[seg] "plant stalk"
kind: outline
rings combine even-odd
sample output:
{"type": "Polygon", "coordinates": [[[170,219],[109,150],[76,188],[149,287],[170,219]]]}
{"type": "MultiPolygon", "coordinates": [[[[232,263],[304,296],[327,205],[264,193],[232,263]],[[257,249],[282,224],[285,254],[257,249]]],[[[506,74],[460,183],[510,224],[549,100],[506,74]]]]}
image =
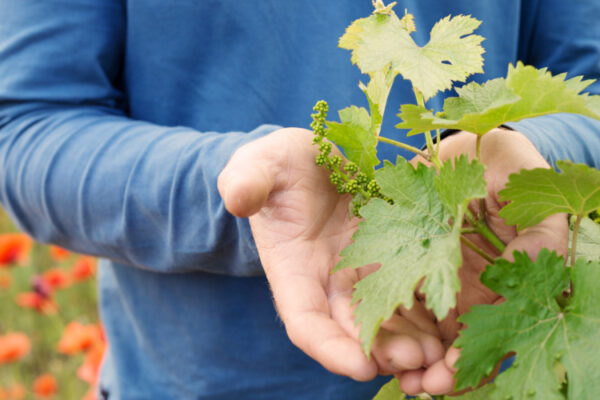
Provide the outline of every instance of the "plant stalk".
{"type": "MultiPolygon", "coordinates": [[[[430,131],[426,131],[425,134],[426,143],[428,152],[431,155],[428,158],[435,166],[438,171],[441,169],[441,163],[439,159],[438,153],[433,143],[432,136],[430,131]]],[[[413,88],[413,92],[414,92],[417,103],[420,106],[425,107],[425,103],[423,95],[417,88],[413,88]]]]}
{"type": "Polygon", "coordinates": [[[476,143],[476,157],[477,161],[481,161],[481,147],[482,135],[475,135],[477,136],[476,143]]]}
{"type": "Polygon", "coordinates": [[[439,159],[438,154],[434,146],[430,130],[425,133],[426,142],[428,151],[431,154],[430,159],[434,164],[435,165],[438,172],[441,168],[441,163],[439,159]]]}
{"type": "Polygon", "coordinates": [[[472,226],[474,228],[497,249],[501,253],[505,250],[506,246],[498,237],[487,225],[484,219],[480,220],[476,220],[468,209],[465,214],[468,221],[472,226]]]}
{"type": "MultiPolygon", "coordinates": [[[[479,207],[478,220],[484,220],[485,218],[486,212],[486,208],[485,199],[480,199],[479,202],[479,207]]],[[[476,141],[476,160],[481,163],[481,144],[483,136],[481,135],[475,135],[477,136],[476,141]]]]}
{"type": "Polygon", "coordinates": [[[377,139],[379,141],[390,144],[395,146],[412,152],[428,160],[430,160],[430,155],[423,151],[417,148],[404,143],[380,136],[378,136],[377,139]]]}
{"type": "Polygon", "coordinates": [[[463,243],[474,251],[479,255],[489,262],[493,264],[494,260],[491,256],[486,253],[474,243],[465,237],[465,236],[461,235],[460,238],[461,242],[463,243]]]}

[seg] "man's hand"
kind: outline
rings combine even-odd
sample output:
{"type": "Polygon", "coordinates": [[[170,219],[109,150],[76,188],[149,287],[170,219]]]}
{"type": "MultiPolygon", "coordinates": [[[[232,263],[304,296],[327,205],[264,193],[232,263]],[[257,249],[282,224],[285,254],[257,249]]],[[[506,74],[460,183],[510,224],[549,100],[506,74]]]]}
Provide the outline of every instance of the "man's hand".
{"type": "MultiPolygon", "coordinates": [[[[566,256],[568,241],[568,228],[566,216],[562,214],[549,217],[538,225],[518,232],[512,227],[506,226],[504,222],[497,214],[503,205],[498,201],[498,192],[504,188],[510,174],[518,172],[522,169],[549,168],[548,164],[527,138],[518,132],[502,129],[496,129],[484,135],[481,145],[481,160],[486,166],[485,176],[487,183],[488,196],[485,200],[488,225],[507,246],[501,255],[488,243],[477,235],[469,235],[469,239],[489,254],[503,257],[512,261],[514,250],[525,251],[534,259],[544,246],[566,256]]],[[[479,279],[480,274],[488,263],[471,249],[463,247],[463,265],[459,272],[462,287],[457,299],[457,308],[451,312],[449,317],[440,322],[439,326],[442,339],[446,347],[450,346],[456,337],[461,326],[457,323],[456,318],[467,311],[473,304],[491,304],[501,301],[500,297],[484,286],[479,279]]],[[[443,394],[451,392],[454,384],[453,375],[455,371],[453,366],[459,355],[458,349],[449,348],[444,359],[440,360],[429,367],[407,371],[397,375],[402,389],[409,394],[417,394],[425,391],[432,394],[443,394]]],[[[440,144],[440,159],[446,160],[467,152],[473,158],[475,154],[476,136],[465,131],[444,139],[440,144]]],[[[470,205],[476,216],[479,209],[479,203],[475,201],[470,205]]]]}
{"type": "Polygon", "coordinates": [[[349,242],[358,221],[349,218],[348,207],[350,196],[340,196],[330,182],[326,170],[315,165],[314,161],[318,151],[312,144],[312,132],[301,129],[290,128],[280,130],[248,144],[237,150],[219,177],[218,187],[228,210],[238,217],[248,217],[264,270],[272,290],[276,307],[292,342],[332,372],[349,376],[357,380],[369,380],[379,373],[388,374],[430,366],[443,359],[444,354],[439,331],[424,308],[418,305],[409,312],[399,311],[391,320],[384,323],[373,347],[373,356],[369,360],[362,352],[352,312],[351,297],[354,284],[373,267],[356,270],[346,269],[331,275],[330,271],[338,261],[338,254],[349,242]]]}

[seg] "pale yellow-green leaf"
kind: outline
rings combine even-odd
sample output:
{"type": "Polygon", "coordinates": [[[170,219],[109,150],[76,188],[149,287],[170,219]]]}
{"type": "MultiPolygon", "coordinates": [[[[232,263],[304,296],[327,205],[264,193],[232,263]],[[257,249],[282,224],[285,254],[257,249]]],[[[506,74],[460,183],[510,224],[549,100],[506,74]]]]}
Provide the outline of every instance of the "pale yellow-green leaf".
{"type": "Polygon", "coordinates": [[[443,113],[435,115],[424,107],[410,104],[402,106],[399,116],[403,121],[396,127],[410,130],[409,135],[421,133],[437,129],[453,129],[469,131],[481,135],[502,124],[553,113],[574,113],[600,119],[600,96],[580,92],[594,81],[584,80],[580,76],[565,81],[566,74],[553,75],[545,69],[537,69],[518,62],[516,66],[509,66],[507,77],[491,80],[481,85],[473,82],[455,90],[459,96],[446,98],[443,113]]]}
{"type": "Polygon", "coordinates": [[[377,121],[373,121],[367,110],[361,107],[352,106],[339,111],[340,123],[336,122],[327,122],[328,130],[327,137],[342,149],[348,159],[358,165],[361,171],[369,176],[373,176],[374,168],[379,162],[376,149],[377,141],[375,133],[375,129],[381,124],[381,117],[377,115],[377,121]]]}
{"type": "Polygon", "coordinates": [[[400,389],[397,379],[394,378],[382,386],[376,395],[372,400],[405,400],[406,396],[400,389]]]}
{"type": "Polygon", "coordinates": [[[469,75],[482,72],[483,59],[482,55],[484,51],[480,44],[484,38],[471,33],[480,25],[480,21],[468,16],[460,15],[453,17],[448,16],[437,22],[430,33],[430,41],[423,47],[417,46],[406,27],[406,21],[402,22],[392,11],[389,15],[377,14],[354,21],[340,39],[339,46],[352,51],[351,61],[359,66],[362,72],[368,74],[384,70],[388,66],[396,73],[411,81],[414,87],[421,92],[426,100],[438,92],[451,88],[454,82],[464,82],[469,75]]]}
{"type": "MultiPolygon", "coordinates": [[[[580,224],[577,238],[576,253],[577,258],[583,258],[589,261],[593,261],[600,262],[600,225],[588,218],[582,218],[580,224]]],[[[574,215],[571,220],[571,224],[573,224],[576,218],[574,215]]],[[[571,231],[570,239],[572,240],[572,233],[571,231]]],[[[568,247],[572,249],[572,245],[568,247]]]]}

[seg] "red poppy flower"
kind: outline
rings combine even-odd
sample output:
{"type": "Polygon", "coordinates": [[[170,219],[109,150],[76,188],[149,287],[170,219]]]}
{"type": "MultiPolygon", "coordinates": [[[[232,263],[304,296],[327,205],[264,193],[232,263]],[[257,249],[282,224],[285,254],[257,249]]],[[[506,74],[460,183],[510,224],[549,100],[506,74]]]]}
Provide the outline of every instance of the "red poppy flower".
{"type": "Polygon", "coordinates": [[[96,384],[100,367],[106,348],[106,344],[107,343],[103,342],[98,343],[87,352],[85,357],[84,362],[80,367],[77,372],[77,376],[82,380],[91,384],[96,384]]]}
{"type": "Polygon", "coordinates": [[[35,379],[33,386],[33,390],[35,394],[41,397],[49,397],[54,395],[58,390],[58,385],[56,380],[53,375],[48,374],[44,374],[35,379]]]}
{"type": "Polygon", "coordinates": [[[77,281],[81,281],[86,279],[94,275],[96,268],[96,262],[94,258],[87,256],[82,256],[77,258],[71,269],[71,276],[73,280],[77,281]]]}
{"type": "Polygon", "coordinates": [[[25,356],[30,351],[31,345],[29,338],[24,333],[18,332],[12,332],[0,337],[0,364],[17,361],[25,356]]]}
{"type": "Polygon", "coordinates": [[[57,262],[61,262],[66,260],[70,257],[71,253],[70,251],[61,247],[53,245],[51,245],[50,248],[50,256],[53,261],[57,262]]]}
{"type": "Polygon", "coordinates": [[[24,308],[32,309],[42,314],[50,315],[51,314],[55,314],[58,310],[58,306],[54,300],[50,296],[45,296],[39,293],[34,291],[35,292],[26,292],[18,294],[15,300],[18,305],[24,308]]]}
{"type": "Polygon", "coordinates": [[[84,325],[76,321],[73,321],[68,324],[64,330],[63,334],[58,344],[58,350],[62,353],[71,355],[72,354],[89,350],[93,347],[103,342],[103,337],[101,329],[98,325],[92,324],[84,325]]]}
{"type": "Polygon", "coordinates": [[[71,280],[69,275],[64,270],[57,268],[52,268],[45,271],[42,278],[47,284],[51,289],[63,289],[67,287],[71,284],[71,280]]]}
{"type": "Polygon", "coordinates": [[[22,233],[6,233],[4,234],[0,234],[0,267],[5,267],[17,263],[22,264],[26,262],[33,243],[32,239],[28,236],[22,233]]]}

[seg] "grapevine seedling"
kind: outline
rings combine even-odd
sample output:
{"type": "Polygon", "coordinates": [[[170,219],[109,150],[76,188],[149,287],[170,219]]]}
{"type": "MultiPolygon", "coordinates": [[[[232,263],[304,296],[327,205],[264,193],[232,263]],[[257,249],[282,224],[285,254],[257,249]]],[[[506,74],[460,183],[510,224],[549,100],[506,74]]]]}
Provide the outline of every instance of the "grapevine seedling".
{"type": "MultiPolygon", "coordinates": [[[[393,3],[386,6],[381,0],[373,0],[374,14],[353,22],[340,39],[339,46],[351,51],[351,60],[370,80],[358,85],[367,98],[368,109],[352,106],[339,111],[339,122],[327,121],[328,104],[321,100],[315,105],[312,126],[319,152],[315,163],[328,169],[331,181],[341,195],[353,195],[350,212],[361,219],[351,244],[342,251],[341,260],[333,271],[376,263],[381,267],[357,282],[353,296],[363,349],[368,356],[380,326],[401,306],[411,308],[416,288],[426,297],[426,305],[441,321],[455,305],[460,286],[458,270],[462,264],[461,245],[467,245],[491,263],[481,277],[482,283],[506,299],[504,304],[475,306],[458,320],[467,325],[454,345],[463,349],[457,365],[457,390],[475,386],[493,371],[496,364],[509,352],[516,352],[516,363],[494,383],[464,395],[462,399],[514,399],[532,397],[544,399],[587,398],[600,391],[600,363],[588,350],[599,342],[600,298],[595,289],[600,283],[600,227],[586,216],[600,207],[600,170],[567,161],[556,163],[561,172],[537,169],[512,175],[500,197],[509,204],[499,213],[507,223],[523,230],[556,213],[570,213],[573,217],[569,268],[565,267],[566,260],[544,249],[534,262],[526,254],[516,253],[514,262],[495,258],[466,238],[466,234],[478,233],[501,253],[506,246],[487,225],[484,206],[476,216],[468,207],[472,201],[486,197],[485,167],[479,162],[481,138],[492,129],[507,123],[548,114],[569,112],[600,120],[600,97],[582,93],[593,81],[559,75],[523,64],[509,65],[507,75],[481,84],[471,82],[455,88],[472,74],[483,72],[483,37],[473,33],[481,22],[465,15],[443,18],[431,29],[429,42],[420,48],[410,34],[416,29],[412,15],[396,16],[393,3]],[[401,105],[398,128],[408,129],[408,135],[425,134],[426,151],[399,141],[379,136],[389,93],[398,74],[412,83],[416,103],[401,105]],[[439,156],[439,139],[434,145],[434,137],[447,128],[476,134],[476,157],[471,162],[465,155],[442,163],[439,156]],[[378,170],[377,143],[386,142],[419,155],[429,163],[415,166],[399,156],[394,164],[386,160],[378,170]],[[446,98],[440,113],[427,108],[427,101],[442,90],[454,89],[458,96],[446,98]],[[332,142],[340,148],[345,158],[333,152],[332,142]]],[[[377,396],[378,400],[404,399],[395,381],[388,383],[377,396]]]]}

